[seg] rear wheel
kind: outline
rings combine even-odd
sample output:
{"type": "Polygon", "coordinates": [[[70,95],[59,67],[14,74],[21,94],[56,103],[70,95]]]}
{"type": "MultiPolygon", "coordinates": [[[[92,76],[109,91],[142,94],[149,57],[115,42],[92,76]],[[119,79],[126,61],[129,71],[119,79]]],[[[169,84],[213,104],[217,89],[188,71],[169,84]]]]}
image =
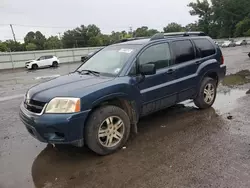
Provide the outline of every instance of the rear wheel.
{"type": "Polygon", "coordinates": [[[99,108],[92,113],[89,118],[85,128],[85,140],[86,144],[91,150],[100,155],[107,155],[113,153],[121,148],[125,144],[128,139],[130,131],[130,121],[128,116],[125,111],[118,107],[114,106],[105,106],[99,108]]]}
{"type": "Polygon", "coordinates": [[[217,85],[215,80],[211,78],[207,77],[205,77],[202,82],[198,93],[195,99],[194,100],[195,105],[199,108],[201,109],[205,109],[211,107],[213,104],[216,98],[217,90],[217,85]]]}
{"type": "Polygon", "coordinates": [[[58,63],[59,62],[55,61],[52,63],[52,67],[58,67],[58,63]]]}
{"type": "Polygon", "coordinates": [[[38,65],[37,64],[33,64],[32,67],[33,71],[34,70],[38,69],[38,65]]]}

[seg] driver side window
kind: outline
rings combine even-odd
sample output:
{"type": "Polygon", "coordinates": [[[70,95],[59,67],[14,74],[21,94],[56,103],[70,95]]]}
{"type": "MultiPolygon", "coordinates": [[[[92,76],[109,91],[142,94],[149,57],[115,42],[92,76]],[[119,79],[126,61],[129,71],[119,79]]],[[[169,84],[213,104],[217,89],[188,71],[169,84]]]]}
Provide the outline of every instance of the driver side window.
{"type": "Polygon", "coordinates": [[[167,43],[160,43],[162,44],[158,44],[151,46],[144,51],[140,56],[139,59],[139,65],[148,64],[154,64],[156,68],[156,70],[164,68],[169,66],[171,62],[171,57],[170,53],[169,44],[167,43]]]}

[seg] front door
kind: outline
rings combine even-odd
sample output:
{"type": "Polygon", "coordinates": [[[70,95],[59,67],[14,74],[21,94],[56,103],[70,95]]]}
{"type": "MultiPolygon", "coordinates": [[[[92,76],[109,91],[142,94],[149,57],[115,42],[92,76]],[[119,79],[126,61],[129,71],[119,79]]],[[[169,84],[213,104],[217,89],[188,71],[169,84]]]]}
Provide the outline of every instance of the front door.
{"type": "Polygon", "coordinates": [[[43,56],[39,58],[38,61],[38,65],[39,67],[43,67],[47,65],[45,64],[46,62],[45,56],[43,56]]]}
{"type": "Polygon", "coordinates": [[[144,80],[138,83],[138,88],[140,92],[142,99],[142,103],[141,115],[146,115],[150,113],[154,112],[172,105],[176,102],[177,98],[176,91],[176,86],[173,81],[175,72],[169,66],[171,63],[171,55],[169,47],[169,43],[162,43],[154,44],[148,47],[139,55],[138,60],[139,66],[143,64],[155,64],[156,70],[156,75],[151,75],[145,76],[144,80]]]}

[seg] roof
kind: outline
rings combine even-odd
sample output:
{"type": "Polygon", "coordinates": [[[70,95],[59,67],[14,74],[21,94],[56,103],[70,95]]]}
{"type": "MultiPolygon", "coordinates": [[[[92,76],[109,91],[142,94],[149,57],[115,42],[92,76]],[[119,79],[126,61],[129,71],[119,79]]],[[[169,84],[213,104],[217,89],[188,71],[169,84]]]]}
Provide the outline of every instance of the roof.
{"type": "Polygon", "coordinates": [[[133,40],[129,41],[117,43],[120,44],[126,44],[137,45],[141,45],[149,42],[150,40],[150,38],[147,38],[143,39],[133,40]]]}
{"type": "Polygon", "coordinates": [[[154,35],[150,38],[144,37],[131,38],[123,39],[117,42],[115,45],[118,44],[142,45],[151,41],[162,40],[174,40],[178,38],[188,38],[186,37],[193,38],[200,37],[204,37],[207,35],[203,32],[197,31],[193,32],[184,32],[166,33],[158,33],[154,35]]]}

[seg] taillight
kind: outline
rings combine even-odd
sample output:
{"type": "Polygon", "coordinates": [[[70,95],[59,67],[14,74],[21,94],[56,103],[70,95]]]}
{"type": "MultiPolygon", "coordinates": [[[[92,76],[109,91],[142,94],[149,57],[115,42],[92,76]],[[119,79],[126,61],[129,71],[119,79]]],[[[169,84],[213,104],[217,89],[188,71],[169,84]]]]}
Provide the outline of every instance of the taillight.
{"type": "Polygon", "coordinates": [[[224,64],[224,58],[222,54],[221,59],[221,64],[224,64]]]}

